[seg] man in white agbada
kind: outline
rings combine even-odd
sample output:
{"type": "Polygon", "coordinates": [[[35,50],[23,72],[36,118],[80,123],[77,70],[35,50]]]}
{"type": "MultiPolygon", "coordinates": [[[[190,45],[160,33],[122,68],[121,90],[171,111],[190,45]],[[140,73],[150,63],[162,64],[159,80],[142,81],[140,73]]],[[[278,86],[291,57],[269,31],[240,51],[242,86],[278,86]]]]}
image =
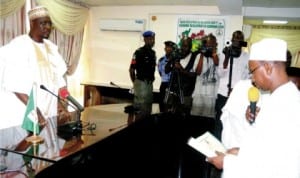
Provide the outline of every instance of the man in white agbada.
{"type": "Polygon", "coordinates": [[[56,128],[57,122],[54,118],[58,115],[58,99],[44,90],[40,89],[40,85],[43,85],[56,94],[58,94],[61,88],[66,87],[66,83],[64,79],[64,75],[67,69],[66,64],[59,53],[56,45],[48,40],[52,27],[52,23],[47,9],[40,6],[32,9],[28,12],[30,23],[30,30],[29,34],[22,35],[15,38],[8,44],[2,48],[3,53],[1,57],[5,64],[3,71],[2,82],[1,86],[5,93],[15,94],[15,97],[7,96],[11,99],[7,103],[7,107],[12,108],[14,113],[17,113],[0,119],[3,120],[12,119],[14,124],[6,126],[9,128],[2,129],[0,133],[1,139],[1,147],[9,148],[11,149],[16,148],[21,141],[28,136],[26,131],[19,127],[22,123],[29,94],[35,82],[37,85],[37,96],[38,120],[42,128],[40,136],[44,138],[44,143],[45,147],[52,147],[56,148],[59,141],[56,134],[56,128]],[[7,134],[9,131],[9,137],[7,134]]]}
{"type": "Polygon", "coordinates": [[[252,75],[252,82],[261,90],[270,92],[269,96],[265,98],[260,110],[256,117],[255,121],[242,140],[239,149],[230,149],[226,155],[220,154],[216,157],[208,158],[208,161],[220,169],[223,169],[223,178],[300,178],[300,141],[299,137],[300,131],[300,95],[298,90],[294,83],[290,81],[285,71],[285,67],[287,44],[282,40],[274,39],[265,39],[252,45],[250,53],[249,68],[252,75]]]}
{"type": "MultiPolygon", "coordinates": [[[[250,123],[246,120],[245,114],[246,110],[250,103],[248,97],[247,93],[250,87],[253,87],[252,83],[250,79],[246,80],[241,80],[234,85],[233,89],[225,105],[222,109],[221,119],[223,127],[221,140],[224,145],[227,149],[236,148],[240,147],[240,145],[246,133],[251,127],[250,123]]],[[[268,92],[262,92],[259,96],[259,99],[255,105],[259,108],[264,100],[263,98],[267,97],[269,94],[268,92]]]]}
{"type": "MultiPolygon", "coordinates": [[[[226,148],[230,149],[231,148],[235,148],[240,147],[241,142],[244,136],[247,131],[251,126],[248,120],[252,117],[250,111],[248,107],[250,102],[247,95],[251,86],[253,88],[252,81],[249,79],[246,80],[240,80],[234,87],[231,94],[222,110],[221,120],[224,127],[222,133],[222,142],[226,148]],[[246,115],[244,114],[246,109],[246,115]]],[[[300,90],[300,68],[294,67],[289,67],[287,62],[287,72],[289,79],[293,82],[298,86],[298,90],[300,90]]],[[[257,114],[261,105],[261,104],[270,93],[264,91],[260,91],[260,93],[257,103],[256,101],[257,114]]]]}

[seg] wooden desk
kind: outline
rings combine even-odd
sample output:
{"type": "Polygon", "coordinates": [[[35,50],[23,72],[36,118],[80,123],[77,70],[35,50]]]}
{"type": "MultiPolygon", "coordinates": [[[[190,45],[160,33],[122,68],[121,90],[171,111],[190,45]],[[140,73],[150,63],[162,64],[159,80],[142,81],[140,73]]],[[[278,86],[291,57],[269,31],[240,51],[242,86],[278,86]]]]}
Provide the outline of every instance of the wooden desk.
{"type": "MultiPolygon", "coordinates": [[[[97,129],[92,132],[85,130],[82,135],[69,138],[62,144],[60,144],[59,155],[54,155],[52,149],[46,150],[39,152],[35,155],[28,153],[16,153],[22,156],[27,156],[38,161],[47,161],[42,165],[46,166],[39,168],[35,161],[30,161],[36,171],[34,172],[35,178],[72,177],[78,177],[83,174],[87,177],[104,177],[113,178],[117,177],[146,178],[155,177],[159,178],[174,177],[191,178],[195,177],[200,178],[206,178],[207,163],[204,156],[187,145],[187,141],[191,136],[196,137],[213,128],[213,119],[209,118],[193,116],[186,118],[179,114],[163,113],[157,113],[128,125],[127,124],[128,115],[123,112],[125,107],[128,103],[103,105],[88,107],[82,112],[82,119],[83,123],[95,123],[97,129]],[[111,132],[110,128],[115,128],[111,132]],[[180,171],[181,176],[177,175],[180,171]]],[[[18,165],[22,165],[22,159],[20,163],[14,162],[18,165]]]]}
{"type": "MultiPolygon", "coordinates": [[[[23,173],[29,175],[36,175],[45,168],[54,164],[55,164],[64,159],[76,159],[78,154],[79,156],[81,151],[86,149],[92,145],[97,143],[106,138],[127,127],[127,123],[128,115],[124,111],[124,107],[129,103],[121,103],[123,104],[103,105],[99,106],[87,107],[81,114],[81,118],[83,126],[83,130],[82,135],[76,136],[72,136],[72,134],[58,134],[57,136],[59,148],[52,146],[45,146],[45,143],[42,143],[37,146],[31,146],[25,151],[20,152],[8,149],[1,148],[0,152],[6,153],[6,170],[16,170],[15,172],[21,171],[20,175],[21,177],[23,173]],[[35,171],[31,172],[26,165],[30,165],[35,171]],[[88,130],[89,126],[95,126],[95,130],[88,130]],[[27,158],[27,164],[25,159],[23,158],[27,158]]],[[[16,174],[12,174],[8,172],[1,172],[0,177],[4,174],[6,178],[16,177],[16,174]]]]}
{"type": "Polygon", "coordinates": [[[202,134],[206,131],[213,128],[213,118],[193,117],[185,118],[178,114],[164,114],[156,114],[152,115],[148,118],[141,119],[126,127],[117,131],[113,134],[76,153],[61,160],[39,173],[35,178],[72,177],[78,177],[81,173],[86,177],[102,177],[115,178],[119,177],[142,178],[165,178],[169,177],[196,178],[206,178],[206,172],[208,165],[204,156],[194,149],[187,145],[187,141],[191,136],[196,137],[202,134]]]}
{"type": "Polygon", "coordinates": [[[54,164],[54,162],[37,158],[30,156],[28,156],[14,152],[10,151],[7,151],[0,148],[0,157],[1,161],[0,166],[1,167],[0,172],[0,177],[3,178],[21,178],[34,177],[35,174],[50,166],[54,164]]]}
{"type": "MultiPolygon", "coordinates": [[[[83,82],[82,84],[84,87],[84,107],[91,106],[105,104],[127,103],[129,103],[133,102],[133,94],[129,92],[131,88],[130,86],[118,86],[112,83],[112,84],[101,83],[89,82],[83,82]]],[[[158,97],[159,92],[158,90],[154,90],[153,92],[154,96],[153,94],[154,103],[158,103],[158,97]]]]}

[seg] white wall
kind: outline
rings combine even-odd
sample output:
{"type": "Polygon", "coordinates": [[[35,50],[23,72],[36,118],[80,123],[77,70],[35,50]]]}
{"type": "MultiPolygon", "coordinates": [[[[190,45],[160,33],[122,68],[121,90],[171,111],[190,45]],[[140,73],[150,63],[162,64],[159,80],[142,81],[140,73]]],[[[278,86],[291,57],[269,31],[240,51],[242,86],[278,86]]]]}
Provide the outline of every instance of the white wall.
{"type": "MultiPolygon", "coordinates": [[[[81,62],[83,67],[81,77],[81,83],[99,83],[109,85],[110,81],[114,82],[122,87],[131,88],[132,84],[129,77],[129,71],[128,71],[131,59],[133,53],[138,47],[143,45],[143,39],[140,32],[101,31],[99,27],[99,19],[104,18],[117,18],[140,19],[146,19],[146,30],[153,30],[157,35],[155,49],[157,53],[157,58],[161,57],[164,53],[163,49],[164,47],[163,42],[167,40],[171,40],[175,41],[177,33],[176,20],[179,15],[194,15],[206,17],[209,16],[218,16],[219,12],[217,7],[207,6],[117,6],[108,6],[106,7],[94,7],[90,9],[89,21],[86,29],[87,31],[84,42],[84,47],[81,62]],[[158,21],[152,20],[152,16],[156,16],[162,20],[160,24],[157,24],[158,21]]],[[[233,31],[242,29],[243,20],[243,16],[222,16],[225,20],[225,39],[230,39],[233,31]]],[[[158,73],[156,71],[156,79],[154,83],[154,88],[158,89],[160,81],[158,73]]]]}

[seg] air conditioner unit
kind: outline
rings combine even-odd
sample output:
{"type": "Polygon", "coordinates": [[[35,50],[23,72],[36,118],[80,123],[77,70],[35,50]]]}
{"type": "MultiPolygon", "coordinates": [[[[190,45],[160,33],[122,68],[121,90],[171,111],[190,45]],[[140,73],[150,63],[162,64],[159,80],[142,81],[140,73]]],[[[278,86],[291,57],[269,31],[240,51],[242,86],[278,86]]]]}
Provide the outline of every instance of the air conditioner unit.
{"type": "Polygon", "coordinates": [[[113,31],[135,31],[137,32],[144,31],[145,27],[145,20],[141,19],[100,19],[100,23],[99,24],[100,30],[113,31]]]}

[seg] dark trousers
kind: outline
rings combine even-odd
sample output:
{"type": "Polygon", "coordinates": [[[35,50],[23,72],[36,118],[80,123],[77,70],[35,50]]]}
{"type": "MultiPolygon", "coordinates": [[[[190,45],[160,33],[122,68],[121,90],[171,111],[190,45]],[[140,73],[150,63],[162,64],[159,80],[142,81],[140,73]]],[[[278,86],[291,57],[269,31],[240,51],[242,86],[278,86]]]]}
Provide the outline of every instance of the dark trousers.
{"type": "Polygon", "coordinates": [[[226,97],[222,95],[218,94],[217,97],[215,104],[215,109],[216,113],[215,120],[215,125],[213,133],[220,141],[221,139],[222,128],[222,123],[220,119],[220,118],[222,114],[222,109],[226,103],[228,98],[229,97],[226,97]]]}
{"type": "Polygon", "coordinates": [[[159,90],[160,91],[159,96],[159,106],[160,112],[167,112],[167,109],[168,111],[167,105],[164,101],[166,93],[166,90],[169,86],[169,82],[161,82],[159,90]]]}

